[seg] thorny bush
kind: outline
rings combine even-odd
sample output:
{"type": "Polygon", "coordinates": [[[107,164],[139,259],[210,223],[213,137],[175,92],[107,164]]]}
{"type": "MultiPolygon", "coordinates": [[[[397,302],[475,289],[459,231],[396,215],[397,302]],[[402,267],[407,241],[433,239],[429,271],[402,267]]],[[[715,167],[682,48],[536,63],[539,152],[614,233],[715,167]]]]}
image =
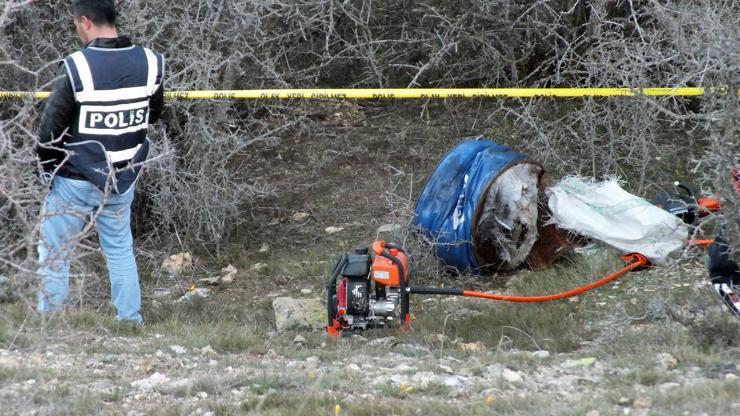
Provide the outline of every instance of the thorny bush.
{"type": "MultiPolygon", "coordinates": [[[[502,101],[490,117],[512,121],[509,143],[514,142],[557,174],[616,175],[625,179],[630,190],[643,193],[684,178],[724,195],[726,207],[723,213],[733,248],[739,245],[740,202],[730,186],[729,171],[740,153],[737,125],[740,114],[736,84],[740,66],[740,3],[730,0],[677,1],[639,0],[463,1],[341,0],[253,1],[188,0],[174,2],[137,0],[119,2],[121,30],[167,56],[167,90],[315,87],[606,87],[699,86],[722,89],[700,98],[544,99],[502,101]]],[[[309,106],[295,102],[200,102],[169,100],[162,124],[151,128],[157,158],[147,166],[136,204],[136,230],[143,245],[177,240],[211,250],[228,240],[253,207],[287,190],[270,181],[270,161],[261,160],[255,148],[289,148],[293,139],[312,135],[309,106]]],[[[34,275],[39,207],[45,188],[37,181],[33,150],[42,102],[0,101],[0,277],[22,282],[34,275]]],[[[0,8],[0,90],[48,90],[61,57],[80,47],[69,16],[69,1],[6,0],[0,8]]]]}

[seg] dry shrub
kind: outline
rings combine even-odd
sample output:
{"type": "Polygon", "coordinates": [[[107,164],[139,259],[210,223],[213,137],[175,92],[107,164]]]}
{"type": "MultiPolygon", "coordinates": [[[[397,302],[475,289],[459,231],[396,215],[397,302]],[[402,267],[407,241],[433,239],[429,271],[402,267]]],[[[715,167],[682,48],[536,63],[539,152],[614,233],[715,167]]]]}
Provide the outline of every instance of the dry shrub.
{"type": "MultiPolygon", "coordinates": [[[[622,176],[634,192],[646,193],[680,179],[693,181],[702,189],[722,192],[727,201],[724,214],[733,246],[738,246],[739,203],[729,184],[728,172],[740,153],[737,136],[738,96],[733,93],[740,68],[740,6],[734,0],[685,2],[627,0],[491,1],[478,0],[413,2],[384,0],[216,1],[120,1],[121,27],[135,39],[166,55],[168,90],[307,87],[448,87],[571,86],[575,87],[730,86],[726,91],[694,99],[645,97],[556,101],[552,99],[505,101],[490,116],[509,124],[510,136],[501,139],[540,160],[551,172],[622,176]]],[[[270,161],[261,159],[259,149],[289,147],[293,138],[310,135],[309,109],[295,102],[169,101],[162,123],[152,130],[159,158],[150,163],[140,188],[135,231],[154,247],[185,243],[216,251],[250,215],[253,206],[288,191],[291,184],[270,182],[270,161]]],[[[39,205],[45,188],[36,180],[33,150],[40,106],[32,101],[0,102],[0,276],[33,276],[39,205]]],[[[68,17],[69,1],[7,1],[0,8],[0,90],[48,90],[60,58],[80,46],[68,17]]]]}

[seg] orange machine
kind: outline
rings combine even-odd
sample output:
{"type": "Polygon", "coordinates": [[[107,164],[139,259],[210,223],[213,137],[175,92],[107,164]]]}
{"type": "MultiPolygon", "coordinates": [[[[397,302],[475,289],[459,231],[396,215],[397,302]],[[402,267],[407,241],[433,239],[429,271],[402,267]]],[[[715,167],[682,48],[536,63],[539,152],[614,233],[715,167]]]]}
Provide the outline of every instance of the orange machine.
{"type": "Polygon", "coordinates": [[[601,279],[581,287],[558,293],[540,296],[514,296],[465,290],[456,288],[414,287],[409,285],[410,274],[408,258],[404,250],[392,243],[377,241],[372,244],[371,251],[366,248],[357,249],[351,254],[345,251],[334,267],[327,285],[328,334],[339,336],[345,330],[365,330],[371,328],[395,327],[405,329],[410,325],[409,300],[410,294],[461,296],[512,302],[545,302],[574,296],[605,284],[628,272],[647,265],[649,260],[637,253],[624,256],[623,259],[627,264],[624,268],[601,279]]]}
{"type": "Polygon", "coordinates": [[[388,243],[378,240],[372,246],[372,254],[365,248],[355,250],[353,254],[345,252],[335,266],[327,286],[328,325],[327,332],[338,336],[343,329],[362,330],[370,328],[408,325],[410,321],[408,282],[408,259],[404,251],[393,243],[388,243]],[[342,278],[337,286],[337,281],[340,276],[342,278]]]}
{"type": "Polygon", "coordinates": [[[408,262],[406,254],[394,245],[388,249],[389,257],[384,257],[382,252],[386,249],[386,245],[384,241],[377,241],[372,245],[372,250],[375,255],[371,267],[371,278],[378,284],[388,286],[399,286],[401,282],[399,269],[391,258],[395,257],[402,264],[402,268],[407,274],[408,268],[408,262]]]}

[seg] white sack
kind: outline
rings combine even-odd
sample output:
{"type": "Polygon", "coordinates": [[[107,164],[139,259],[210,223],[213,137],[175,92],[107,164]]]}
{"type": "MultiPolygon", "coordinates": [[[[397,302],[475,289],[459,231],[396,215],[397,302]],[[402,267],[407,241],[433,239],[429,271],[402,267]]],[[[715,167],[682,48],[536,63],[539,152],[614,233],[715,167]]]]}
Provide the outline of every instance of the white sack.
{"type": "Polygon", "coordinates": [[[631,194],[622,189],[614,179],[599,183],[575,177],[567,177],[554,186],[547,189],[548,203],[552,216],[552,220],[557,226],[602,242],[617,249],[625,254],[636,252],[642,254],[655,264],[664,264],[668,262],[670,255],[679,252],[688,236],[688,226],[677,217],[641,198],[631,194]]]}

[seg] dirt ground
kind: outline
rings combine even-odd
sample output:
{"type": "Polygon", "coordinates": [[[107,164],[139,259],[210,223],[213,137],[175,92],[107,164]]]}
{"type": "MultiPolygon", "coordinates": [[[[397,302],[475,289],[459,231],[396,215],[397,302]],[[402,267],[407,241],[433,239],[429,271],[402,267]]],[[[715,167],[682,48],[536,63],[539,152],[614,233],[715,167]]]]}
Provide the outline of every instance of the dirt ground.
{"type": "MultiPolygon", "coordinates": [[[[335,103],[316,113],[317,131],[257,150],[266,163],[253,169],[276,186],[279,197],[247,211],[251,218],[216,255],[172,241],[155,248],[142,241],[137,251],[142,278],[145,327],[131,327],[113,321],[104,272],[74,283],[83,290],[66,313],[43,322],[32,311],[32,295],[0,306],[0,408],[3,414],[40,415],[74,414],[175,415],[286,414],[327,415],[444,414],[625,415],[740,415],[740,322],[728,314],[708,286],[701,250],[689,250],[676,265],[634,272],[612,284],[570,300],[543,304],[517,305],[466,299],[420,296],[412,299],[413,328],[406,333],[380,330],[334,339],[319,331],[276,331],[271,304],[277,296],[322,298],[327,273],[342,250],[371,243],[384,223],[402,225],[387,237],[400,241],[411,251],[417,284],[450,285],[521,294],[551,293],[587,282],[621,267],[618,256],[607,250],[569,256],[542,273],[523,270],[500,276],[479,277],[446,273],[414,236],[409,223],[415,197],[439,158],[462,137],[484,134],[516,148],[518,143],[507,142],[506,123],[488,118],[484,107],[461,115],[456,106],[409,106],[391,113],[382,106],[335,103]],[[166,256],[192,250],[196,264],[177,273],[168,273],[159,268],[166,256]],[[207,287],[200,279],[218,276],[229,263],[237,269],[233,282],[207,287]],[[181,298],[193,283],[209,290],[209,297],[181,298]]],[[[101,262],[100,254],[86,261],[101,262]]]]}

